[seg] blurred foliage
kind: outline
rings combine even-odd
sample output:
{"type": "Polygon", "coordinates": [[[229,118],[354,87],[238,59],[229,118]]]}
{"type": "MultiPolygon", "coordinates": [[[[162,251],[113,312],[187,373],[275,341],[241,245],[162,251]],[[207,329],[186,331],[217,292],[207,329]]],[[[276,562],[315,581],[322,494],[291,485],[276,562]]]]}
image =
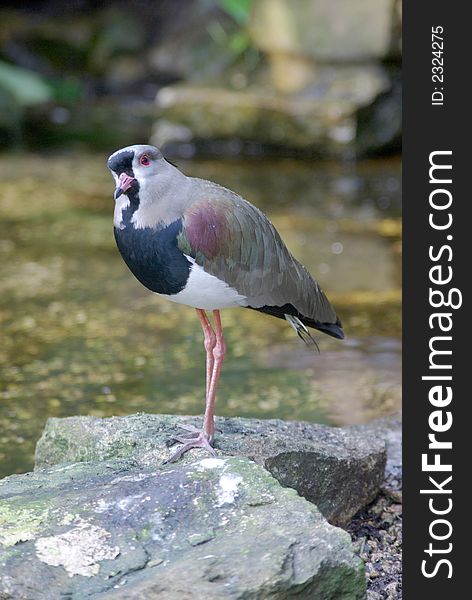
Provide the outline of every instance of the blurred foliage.
{"type": "Polygon", "coordinates": [[[210,23],[208,27],[209,34],[216,43],[221,46],[227,47],[234,56],[238,57],[248,50],[256,51],[246,27],[250,16],[253,0],[217,0],[217,3],[226,14],[230,16],[237,25],[237,27],[226,28],[221,22],[221,20],[215,20],[210,23]]]}
{"type": "MultiPolygon", "coordinates": [[[[186,79],[232,80],[234,65],[240,64],[243,72],[247,73],[257,65],[260,56],[252,46],[245,26],[251,10],[251,0],[210,0],[141,2],[132,0],[126,4],[115,2],[92,6],[50,12],[39,6],[37,12],[0,9],[0,109],[0,146],[10,143],[13,138],[22,138],[25,144],[35,145],[40,129],[46,144],[80,140],[95,145],[118,144],[121,140],[114,137],[115,127],[101,116],[104,112],[131,114],[135,117],[123,125],[124,130],[142,117],[142,105],[146,104],[149,115],[146,138],[150,135],[155,93],[159,87],[171,81],[186,79]],[[85,126],[82,108],[90,118],[90,127],[85,126]],[[45,107],[30,110],[42,103],[45,107]]],[[[134,136],[141,135],[141,126],[137,125],[134,136]]]]}
{"type": "Polygon", "coordinates": [[[208,26],[208,32],[213,41],[219,46],[230,51],[234,58],[237,58],[251,47],[251,41],[247,32],[243,29],[233,31],[229,31],[222,25],[220,21],[214,20],[208,26]]]}
{"type": "Polygon", "coordinates": [[[143,46],[143,42],[146,38],[143,24],[137,19],[131,15],[119,12],[117,13],[112,12],[107,14],[102,26],[95,33],[89,51],[89,64],[92,69],[99,72],[104,72],[109,64],[110,60],[117,55],[139,52],[143,46]]]}
{"type": "MultiPolygon", "coordinates": [[[[49,143],[66,145],[78,141],[100,147],[122,143],[115,123],[104,118],[101,113],[129,115],[126,128],[134,121],[138,123],[127,143],[142,136],[141,117],[145,106],[148,118],[145,138],[149,140],[158,119],[185,128],[183,143],[192,142],[197,153],[199,140],[248,141],[252,149],[259,143],[261,153],[275,152],[275,148],[286,148],[293,156],[298,148],[321,145],[321,156],[329,155],[332,148],[343,151],[360,130],[355,128],[356,112],[360,106],[365,108],[362,150],[367,153],[373,144],[379,151],[389,143],[392,152],[398,147],[400,125],[399,96],[390,94],[388,74],[371,59],[363,65],[353,64],[348,52],[342,65],[328,63],[325,70],[312,53],[312,37],[321,40],[342,28],[345,9],[329,8],[329,29],[318,31],[311,16],[312,0],[294,4],[284,0],[265,3],[259,27],[253,28],[261,4],[251,0],[111,0],[99,4],[88,0],[64,3],[59,0],[0,7],[0,98],[0,146],[9,144],[14,137],[22,137],[24,145],[35,147],[40,129],[49,143]],[[223,119],[216,118],[204,107],[192,103],[185,111],[196,118],[200,128],[187,119],[175,122],[155,101],[159,90],[175,84],[181,90],[197,84],[208,90],[208,98],[218,106],[219,98],[214,89],[234,92],[235,108],[243,107],[242,113],[251,135],[236,122],[237,109],[223,119]],[[266,97],[288,98],[290,105],[274,111],[265,104],[266,97]],[[376,107],[374,117],[370,111],[371,101],[381,91],[387,95],[376,107]],[[45,90],[42,110],[39,100],[23,102],[41,89],[45,90]],[[229,123],[226,131],[206,125],[205,118],[211,123],[229,123]],[[18,83],[14,85],[3,71],[9,65],[18,83]],[[262,116],[255,115],[256,125],[251,121],[252,103],[262,116]],[[83,112],[91,116],[89,127],[83,120],[83,112]],[[27,83],[26,72],[34,76],[27,83]]],[[[363,27],[345,36],[351,44],[363,46],[365,31],[363,27]]],[[[168,127],[166,141],[174,142],[168,127]]],[[[220,155],[226,153],[219,144],[220,155]]]]}
{"type": "Polygon", "coordinates": [[[19,145],[22,140],[22,129],[21,125],[24,113],[27,108],[50,101],[53,97],[53,90],[40,76],[31,71],[8,64],[0,60],[0,145],[5,144],[19,145]]]}
{"type": "Polygon", "coordinates": [[[224,11],[225,11],[236,21],[242,26],[245,26],[248,22],[251,11],[253,0],[218,0],[218,3],[224,11]]]}
{"type": "Polygon", "coordinates": [[[22,107],[46,102],[52,99],[53,94],[51,89],[43,80],[40,76],[31,71],[10,65],[0,61],[0,94],[2,90],[13,98],[18,105],[22,107]]]}

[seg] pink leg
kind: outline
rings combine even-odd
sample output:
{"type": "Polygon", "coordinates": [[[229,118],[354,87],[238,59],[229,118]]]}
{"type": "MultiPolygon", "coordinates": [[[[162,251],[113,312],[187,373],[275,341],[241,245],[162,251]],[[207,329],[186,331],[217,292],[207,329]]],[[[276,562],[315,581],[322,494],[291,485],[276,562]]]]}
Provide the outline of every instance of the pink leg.
{"type": "Polygon", "coordinates": [[[221,370],[226,347],[223,336],[220,314],[218,310],[213,311],[214,313],[216,335],[212,327],[208,318],[204,310],[196,309],[201,323],[204,335],[204,344],[206,352],[206,403],[203,427],[202,432],[191,426],[182,425],[180,427],[190,432],[189,437],[174,437],[175,440],[183,444],[166,462],[172,462],[176,460],[191,448],[201,447],[206,449],[213,455],[215,455],[212,445],[214,434],[214,408],[216,395],[216,391],[221,370]]]}
{"type": "Polygon", "coordinates": [[[216,393],[223,362],[226,350],[226,346],[223,333],[220,314],[219,310],[213,310],[215,324],[216,342],[213,349],[214,364],[207,398],[203,429],[211,443],[214,436],[214,408],[216,397],[216,393]]]}
{"type": "Polygon", "coordinates": [[[214,363],[213,350],[216,343],[216,337],[205,311],[201,309],[195,309],[200,320],[204,335],[204,345],[206,352],[206,398],[208,398],[214,363]]]}

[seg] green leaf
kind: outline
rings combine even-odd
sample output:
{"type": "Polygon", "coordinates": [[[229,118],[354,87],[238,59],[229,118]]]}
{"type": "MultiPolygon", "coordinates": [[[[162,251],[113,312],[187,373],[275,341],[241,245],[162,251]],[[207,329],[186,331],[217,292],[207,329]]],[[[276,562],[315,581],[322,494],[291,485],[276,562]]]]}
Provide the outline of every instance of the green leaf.
{"type": "Polygon", "coordinates": [[[218,0],[219,3],[222,9],[226,12],[242,26],[246,24],[249,18],[251,10],[252,4],[252,0],[218,0]]]}
{"type": "Polygon", "coordinates": [[[250,37],[246,31],[241,30],[241,31],[234,33],[229,39],[229,46],[234,55],[240,55],[248,49],[250,45],[250,37]]]}
{"type": "Polygon", "coordinates": [[[23,106],[45,103],[52,99],[52,91],[48,85],[34,72],[5,63],[0,60],[0,87],[7,91],[18,105],[23,106]]]}

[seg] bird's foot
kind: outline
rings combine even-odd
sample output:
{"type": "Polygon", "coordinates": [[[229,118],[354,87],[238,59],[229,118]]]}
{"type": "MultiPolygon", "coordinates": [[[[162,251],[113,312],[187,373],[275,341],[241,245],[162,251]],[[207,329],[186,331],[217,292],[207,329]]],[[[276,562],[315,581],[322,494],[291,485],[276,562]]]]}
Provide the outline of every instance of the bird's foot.
{"type": "Polygon", "coordinates": [[[180,428],[184,429],[191,434],[187,437],[174,436],[172,438],[183,445],[175,451],[164,463],[169,463],[177,461],[181,456],[189,450],[195,448],[205,448],[212,456],[216,456],[216,453],[211,444],[211,440],[207,434],[190,425],[179,425],[180,428]]]}

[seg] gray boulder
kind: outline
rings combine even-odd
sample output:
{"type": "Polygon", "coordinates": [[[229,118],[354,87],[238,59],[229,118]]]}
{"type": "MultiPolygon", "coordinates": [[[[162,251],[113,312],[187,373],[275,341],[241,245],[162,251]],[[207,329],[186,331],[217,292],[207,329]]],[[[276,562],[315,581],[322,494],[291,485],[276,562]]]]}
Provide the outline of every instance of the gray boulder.
{"type": "Polygon", "coordinates": [[[400,414],[377,419],[365,425],[354,426],[352,429],[361,435],[368,438],[375,437],[385,441],[387,453],[387,457],[383,481],[381,487],[382,491],[397,501],[401,501],[402,497],[402,418],[400,414]]]}
{"type": "MultiPolygon", "coordinates": [[[[314,503],[328,520],[335,524],[344,524],[360,509],[374,499],[383,480],[386,456],[383,437],[354,428],[345,429],[303,422],[232,418],[217,418],[216,448],[219,455],[243,456],[263,466],[284,486],[294,488],[302,496],[314,503]]],[[[37,445],[36,464],[41,467],[85,461],[105,461],[118,458],[127,459],[140,468],[154,468],[170,456],[172,435],[178,432],[178,423],[199,426],[202,418],[165,415],[136,414],[131,416],[107,418],[85,417],[53,418],[48,420],[44,433],[37,445]]],[[[193,450],[184,457],[184,461],[194,460],[195,456],[207,457],[204,450],[193,450]]]]}
{"type": "MultiPolygon", "coordinates": [[[[2,600],[117,599],[151,599],[182,600],[198,598],[212,600],[289,599],[357,600],[365,597],[364,563],[353,554],[349,534],[327,523],[315,506],[298,496],[294,490],[284,488],[264,469],[245,458],[198,458],[194,455],[174,465],[133,466],[133,460],[99,458],[112,446],[111,432],[103,422],[104,444],[95,451],[94,461],[38,469],[33,473],[12,476],[0,481],[0,594],[2,600]]],[[[127,454],[132,444],[121,434],[115,438],[115,453],[127,454]]],[[[79,440],[88,430],[76,419],[79,440]]],[[[153,422],[147,421],[150,434],[153,422]]]]}

